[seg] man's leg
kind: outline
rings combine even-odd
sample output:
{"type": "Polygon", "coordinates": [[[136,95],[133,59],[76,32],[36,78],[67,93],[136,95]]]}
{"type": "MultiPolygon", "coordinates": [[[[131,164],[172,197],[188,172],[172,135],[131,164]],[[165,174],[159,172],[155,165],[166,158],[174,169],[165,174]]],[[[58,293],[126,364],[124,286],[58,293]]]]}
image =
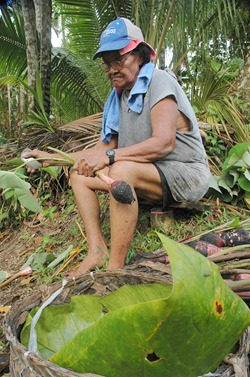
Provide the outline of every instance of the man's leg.
{"type": "Polygon", "coordinates": [[[69,273],[68,277],[77,276],[87,272],[95,267],[102,267],[108,255],[106,244],[102,234],[100,222],[100,209],[98,199],[95,190],[100,190],[107,191],[107,187],[100,179],[87,177],[77,174],[77,172],[73,172],[70,179],[76,202],[79,213],[83,221],[88,242],[89,250],[87,255],[77,270],[69,273]]]}
{"type": "MultiPolygon", "coordinates": [[[[84,273],[95,267],[102,267],[108,254],[106,244],[101,231],[100,218],[100,209],[97,197],[94,190],[103,190],[107,191],[107,185],[97,178],[91,178],[80,176],[75,172],[71,175],[71,182],[79,212],[84,224],[89,247],[89,252],[77,270],[68,275],[73,277],[84,273]]],[[[138,201],[136,200],[132,205],[119,203],[111,196],[110,201],[111,248],[108,269],[115,269],[124,267],[125,261],[138,219],[138,201]]],[[[117,162],[110,168],[109,173],[110,177],[116,180],[122,180],[128,183],[131,187],[135,198],[137,198],[136,192],[142,197],[156,202],[161,201],[163,195],[159,173],[153,164],[145,164],[123,161],[125,162],[117,162]]]]}
{"type": "MultiPolygon", "coordinates": [[[[135,229],[137,223],[138,215],[138,203],[137,199],[133,204],[124,204],[118,203],[115,199],[111,197],[110,200],[110,216],[111,238],[110,258],[107,268],[111,270],[124,267],[129,248],[135,229]]],[[[135,198],[137,194],[133,193],[135,198]]]]}
{"type": "MultiPolygon", "coordinates": [[[[110,257],[107,269],[111,270],[124,267],[130,244],[134,233],[138,218],[138,199],[132,204],[124,204],[118,203],[112,196],[110,199],[110,212],[111,242],[110,257]]],[[[161,202],[163,195],[159,173],[153,164],[145,164],[130,162],[116,162],[110,169],[109,175],[116,180],[122,180],[128,183],[132,188],[134,197],[137,198],[136,193],[139,193],[141,197],[157,202],[161,202]]]]}

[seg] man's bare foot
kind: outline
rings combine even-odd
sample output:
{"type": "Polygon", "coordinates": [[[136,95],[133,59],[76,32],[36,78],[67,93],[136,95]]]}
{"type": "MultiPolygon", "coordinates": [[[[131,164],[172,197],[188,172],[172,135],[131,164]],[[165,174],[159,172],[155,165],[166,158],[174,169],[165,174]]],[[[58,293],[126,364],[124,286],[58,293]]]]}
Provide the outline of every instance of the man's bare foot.
{"type": "Polygon", "coordinates": [[[100,268],[103,267],[107,260],[108,256],[108,252],[106,252],[102,254],[88,254],[77,269],[69,272],[64,276],[67,278],[75,278],[84,274],[96,268],[96,267],[100,268]]]}

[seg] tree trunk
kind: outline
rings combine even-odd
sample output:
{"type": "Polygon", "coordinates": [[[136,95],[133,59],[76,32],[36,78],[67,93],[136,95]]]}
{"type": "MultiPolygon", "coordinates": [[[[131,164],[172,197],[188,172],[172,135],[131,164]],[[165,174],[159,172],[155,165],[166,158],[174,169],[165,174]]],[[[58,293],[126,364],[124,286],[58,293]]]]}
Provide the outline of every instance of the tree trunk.
{"type": "MultiPolygon", "coordinates": [[[[36,74],[39,69],[42,86],[44,108],[47,116],[49,117],[50,111],[50,94],[51,72],[51,28],[52,8],[52,4],[51,0],[21,0],[22,9],[24,21],[27,50],[28,79],[28,83],[31,88],[35,90],[36,88],[36,74]]],[[[34,110],[35,102],[33,96],[29,101],[29,108],[34,110]]]]}
{"type": "Polygon", "coordinates": [[[43,99],[45,111],[48,117],[50,113],[50,95],[51,73],[51,30],[52,8],[52,4],[51,0],[42,1],[40,0],[34,0],[36,12],[36,21],[37,31],[39,36],[40,42],[40,71],[41,79],[43,94],[43,99]]]}
{"type": "MultiPolygon", "coordinates": [[[[25,32],[26,46],[27,61],[28,75],[28,84],[31,88],[35,90],[36,86],[36,73],[38,69],[39,65],[38,60],[39,62],[38,48],[36,30],[36,25],[35,10],[33,0],[21,0],[22,10],[23,15],[25,32]]],[[[34,109],[35,104],[35,100],[33,96],[29,94],[28,101],[29,105],[29,109],[34,109]]]]}

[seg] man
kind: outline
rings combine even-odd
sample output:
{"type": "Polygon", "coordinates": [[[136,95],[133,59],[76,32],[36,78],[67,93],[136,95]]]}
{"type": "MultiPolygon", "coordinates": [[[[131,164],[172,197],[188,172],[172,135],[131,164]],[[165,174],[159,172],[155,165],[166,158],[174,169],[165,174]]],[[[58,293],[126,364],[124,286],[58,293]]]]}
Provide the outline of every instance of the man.
{"type": "MultiPolygon", "coordinates": [[[[101,64],[113,87],[104,109],[103,127],[100,139],[94,148],[71,154],[77,159],[72,169],[70,180],[75,196],[78,209],[84,224],[88,241],[89,251],[77,270],[70,273],[69,277],[77,276],[97,267],[102,267],[109,257],[107,268],[111,270],[124,267],[126,258],[138,219],[138,197],[165,207],[172,202],[197,201],[203,197],[208,190],[210,173],[206,155],[195,116],[187,97],[173,76],[168,72],[156,69],[153,63],[155,52],[151,46],[144,41],[141,30],[126,18],[119,18],[109,24],[102,34],[99,48],[94,57],[103,59],[101,64]],[[110,195],[110,217],[111,239],[110,253],[108,253],[107,246],[102,234],[100,222],[100,209],[96,190],[108,190],[107,185],[94,175],[99,170],[116,180],[123,180],[129,184],[136,199],[133,204],[121,204],[110,195]]],[[[51,154],[35,150],[29,156],[50,158],[51,154]]]]}

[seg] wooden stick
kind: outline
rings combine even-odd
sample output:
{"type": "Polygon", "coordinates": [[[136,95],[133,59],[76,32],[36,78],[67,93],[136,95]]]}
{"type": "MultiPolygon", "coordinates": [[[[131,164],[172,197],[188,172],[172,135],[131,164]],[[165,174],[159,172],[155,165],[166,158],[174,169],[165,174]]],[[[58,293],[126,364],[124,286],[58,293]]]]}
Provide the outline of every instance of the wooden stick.
{"type": "Polygon", "coordinates": [[[0,288],[2,288],[6,286],[14,280],[18,278],[19,277],[28,275],[32,273],[32,268],[29,266],[27,266],[27,267],[20,271],[16,273],[15,273],[3,282],[0,284],[0,288]]]}

